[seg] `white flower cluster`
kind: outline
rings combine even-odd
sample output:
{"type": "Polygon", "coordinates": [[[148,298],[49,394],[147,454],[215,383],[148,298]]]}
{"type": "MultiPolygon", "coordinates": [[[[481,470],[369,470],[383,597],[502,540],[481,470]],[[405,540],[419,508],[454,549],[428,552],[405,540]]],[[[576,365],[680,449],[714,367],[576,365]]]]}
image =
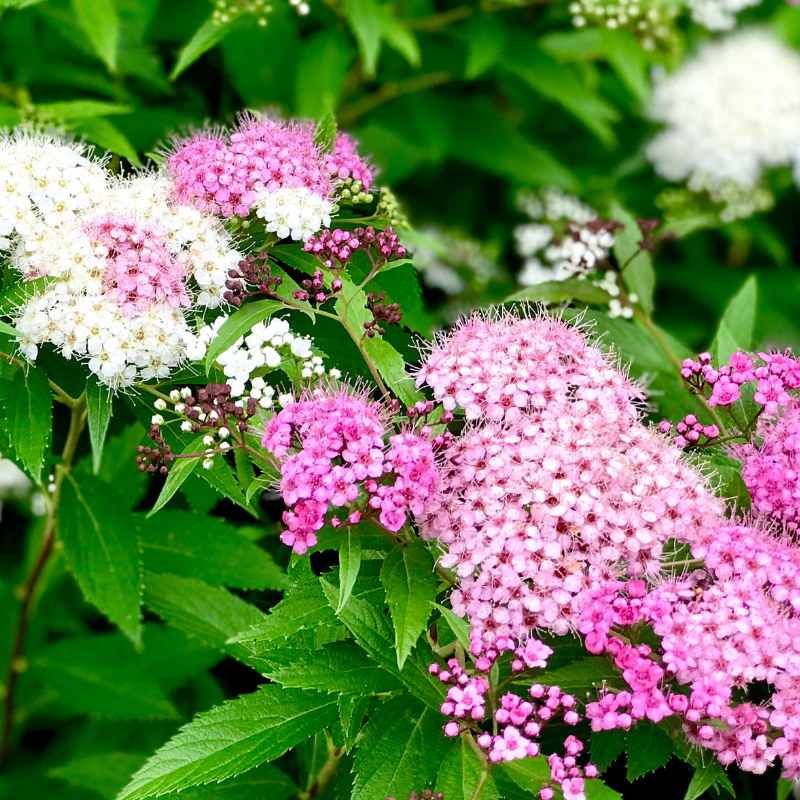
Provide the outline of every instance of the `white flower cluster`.
{"type": "MultiPolygon", "coordinates": [[[[249,396],[256,398],[262,407],[271,407],[274,393],[271,387],[266,386],[262,377],[251,378],[258,370],[269,371],[285,366],[286,359],[293,359],[298,366],[301,378],[308,379],[325,374],[321,358],[312,353],[313,340],[309,337],[298,336],[292,333],[288,321],[275,317],[267,323],[257,323],[246,336],[242,336],[216,358],[216,363],[222,368],[233,397],[243,397],[250,383],[249,396]]],[[[209,344],[216,338],[222,325],[229,318],[224,314],[211,325],[203,327],[189,347],[190,359],[199,360],[205,356],[209,344]]]]}
{"type": "Polygon", "coordinates": [[[523,267],[518,276],[519,283],[524,286],[530,286],[549,281],[561,281],[577,274],[584,274],[594,271],[599,263],[606,260],[615,241],[613,234],[603,230],[594,232],[585,226],[599,216],[596,212],[573,195],[569,195],[554,187],[547,187],[537,194],[532,192],[521,192],[517,200],[517,206],[535,222],[518,225],[514,230],[517,252],[524,260],[523,267]],[[577,239],[566,229],[570,222],[577,239]],[[560,235],[555,239],[557,228],[560,235]]]}
{"type": "Polygon", "coordinates": [[[40,135],[15,134],[0,137],[0,251],[10,249],[18,236],[26,238],[37,237],[45,227],[58,226],[75,218],[93,205],[94,199],[105,187],[105,173],[101,162],[92,159],[90,150],[78,144],[62,144],[40,135]]]}
{"type": "Polygon", "coordinates": [[[618,28],[632,31],[639,37],[643,47],[647,50],[653,50],[659,43],[669,41],[673,34],[673,24],[679,10],[677,5],[665,0],[573,0],[569,6],[573,25],[578,28],[584,27],[588,23],[613,30],[618,28]]]}
{"type": "Polygon", "coordinates": [[[693,21],[712,31],[721,31],[730,30],[736,25],[736,14],[746,8],[755,6],[760,4],[762,0],[687,0],[693,21]]]}
{"type": "MultiPolygon", "coordinates": [[[[226,25],[230,23],[241,14],[248,14],[254,16],[259,26],[266,27],[268,23],[268,14],[274,9],[268,0],[215,0],[212,18],[213,22],[218,25],[226,25]]],[[[304,0],[289,0],[289,5],[294,8],[298,16],[306,16],[310,11],[310,5],[304,0]]]]}
{"type": "Polygon", "coordinates": [[[728,181],[745,188],[755,187],[765,169],[794,164],[796,181],[800,187],[800,54],[763,30],[753,28],[704,45],[697,55],[655,86],[651,116],[667,126],[648,146],[647,155],[660,175],[670,181],[683,181],[701,173],[703,185],[721,187],[728,181]]]}
{"type": "Polygon", "coordinates": [[[116,298],[107,294],[110,251],[92,233],[99,219],[118,218],[149,229],[163,246],[162,251],[172,260],[168,266],[179,286],[186,280],[186,297],[199,305],[214,308],[221,304],[229,269],[236,267],[241,257],[218,219],[188,207],[171,203],[169,180],[153,174],[127,179],[108,179],[100,163],[92,160],[80,147],[37,136],[18,135],[0,140],[0,246],[11,250],[12,264],[26,278],[51,278],[50,282],[16,311],[15,326],[21,334],[20,350],[28,359],[35,360],[42,343],[53,343],[66,358],[82,358],[100,381],[116,389],[127,387],[138,380],[163,379],[187,357],[186,348],[194,336],[179,307],[156,297],[134,313],[116,298]]]}
{"type": "Polygon", "coordinates": [[[334,207],[331,201],[318,195],[307,187],[282,187],[272,191],[261,191],[253,207],[258,217],[265,220],[267,231],[276,233],[280,239],[291,238],[297,241],[304,241],[324,227],[329,228],[334,207]]]}

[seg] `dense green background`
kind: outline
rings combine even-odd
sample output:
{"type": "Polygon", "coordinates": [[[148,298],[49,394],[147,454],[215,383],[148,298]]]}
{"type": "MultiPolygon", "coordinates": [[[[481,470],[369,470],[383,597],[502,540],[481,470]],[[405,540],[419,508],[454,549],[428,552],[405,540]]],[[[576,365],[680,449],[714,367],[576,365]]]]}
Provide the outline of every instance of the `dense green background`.
{"type": "MultiPolygon", "coordinates": [[[[572,29],[566,3],[486,4],[417,0],[381,5],[377,0],[311,1],[311,14],[300,19],[284,0],[276,0],[266,28],[247,13],[221,29],[210,26],[212,5],[204,0],[0,0],[0,126],[30,119],[62,126],[117,154],[111,164],[124,170],[148,161],[164,137],[207,122],[231,122],[242,108],[271,108],[286,116],[318,116],[333,108],[341,127],[354,133],[399,196],[414,228],[435,225],[482,241],[501,268],[488,288],[472,285],[459,301],[429,291],[428,307],[438,312],[446,302],[461,307],[503,299],[516,290],[512,230],[523,219],[513,204],[517,189],[556,183],[606,213],[614,201],[640,216],[656,216],[655,197],[665,187],[643,157],[643,145],[655,129],[646,119],[652,65],[674,66],[708,33],[683,21],[677,46],[669,53],[646,54],[628,32],[572,29]]],[[[51,565],[30,634],[32,669],[21,686],[18,726],[22,732],[12,771],[0,779],[0,797],[69,800],[111,798],[130,773],[193,713],[255,688],[256,673],[147,619],[146,633],[155,643],[141,655],[95,611],[89,610],[59,561],[51,565]],[[65,708],[57,693],[64,686],[78,707],[65,708]],[[84,675],[88,654],[98,670],[84,675]],[[152,708],[136,702],[150,696],[152,708]]],[[[655,320],[691,350],[709,346],[724,308],[752,272],[758,275],[757,303],[756,342],[800,348],[800,272],[800,197],[787,172],[769,176],[779,201],[772,212],[726,226],[701,218],[706,226],[664,247],[656,260],[655,320]]],[[[5,664],[8,640],[16,612],[13,590],[30,567],[42,525],[11,501],[5,505],[0,550],[0,663],[5,664]]],[[[143,430],[116,416],[96,491],[124,493],[121,509],[152,503],[154,488],[138,478],[130,458],[143,430]]],[[[613,329],[611,338],[661,392],[663,413],[681,411],[679,381],[642,329],[630,323],[613,329]]],[[[779,0],[768,0],[739,18],[771,25],[779,35],[800,46],[800,11],[779,0]]],[[[200,519],[168,515],[208,512],[207,489],[197,481],[185,484],[182,510],[169,511],[161,524],[187,530],[200,519]]],[[[313,774],[316,754],[313,741],[280,764],[299,780],[313,774]]],[[[735,778],[740,797],[772,797],[770,782],[735,778]]],[[[663,770],[625,790],[625,798],[645,797],[668,774],[663,770]]],[[[249,518],[225,508],[237,532],[259,541],[266,530],[244,527],[249,518]]],[[[684,788],[690,772],[673,758],[668,779],[684,788]]],[[[279,597],[276,591],[239,592],[265,607],[279,597]]],[[[610,782],[620,790],[625,784],[624,760],[610,782]]],[[[289,557],[273,538],[268,548],[279,562],[289,557]]],[[[221,583],[235,588],[249,585],[228,575],[221,583]]],[[[241,543],[241,569],[252,555],[241,543]]],[[[220,519],[218,537],[232,534],[220,519]]],[[[54,451],[63,443],[63,432],[56,432],[54,451]]],[[[273,786],[264,798],[283,798],[273,786]]]]}

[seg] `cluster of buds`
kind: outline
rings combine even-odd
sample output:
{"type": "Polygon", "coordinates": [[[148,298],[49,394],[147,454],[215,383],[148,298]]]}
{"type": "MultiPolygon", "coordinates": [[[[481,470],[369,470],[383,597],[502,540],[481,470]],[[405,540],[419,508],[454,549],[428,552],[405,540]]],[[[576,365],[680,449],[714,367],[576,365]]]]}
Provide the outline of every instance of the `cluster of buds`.
{"type": "MultiPolygon", "coordinates": [[[[211,383],[193,393],[189,387],[171,391],[169,398],[173,405],[174,413],[185,417],[180,426],[182,431],[195,434],[205,433],[203,440],[204,450],[198,453],[175,455],[165,441],[160,427],[166,422],[160,412],[152,417],[149,437],[156,447],[139,446],[136,461],[140,471],[167,473],[171,462],[177,458],[203,458],[203,467],[208,470],[213,464],[213,455],[243,446],[244,435],[250,428],[249,420],[258,412],[258,401],[252,397],[235,400],[231,399],[231,387],[226,384],[211,383]]],[[[160,397],[154,404],[158,412],[166,411],[168,407],[167,401],[160,397]]]]}
{"type": "Polygon", "coordinates": [[[293,292],[292,297],[297,300],[321,304],[341,290],[344,283],[338,278],[333,280],[329,291],[326,291],[324,283],[324,273],[320,270],[316,270],[313,274],[312,279],[306,279],[302,281],[301,285],[304,289],[293,292]]]}
{"type": "Polygon", "coordinates": [[[662,223],[659,219],[648,219],[638,218],[637,222],[643,238],[637,242],[638,246],[643,250],[652,251],[656,245],[662,242],[674,240],[676,234],[672,231],[665,231],[656,236],[653,235],[662,223]]]}
{"type": "Polygon", "coordinates": [[[398,303],[386,303],[386,293],[381,293],[371,292],[367,294],[367,304],[365,307],[374,315],[372,320],[364,323],[365,335],[369,338],[374,338],[375,334],[383,335],[386,329],[378,323],[382,322],[389,324],[399,324],[402,317],[402,311],[398,303]]]}
{"type": "MultiPolygon", "coordinates": [[[[417,432],[422,436],[429,437],[432,432],[432,423],[428,418],[438,406],[432,401],[419,401],[413,406],[406,409],[406,418],[414,425],[417,432]]],[[[454,439],[452,432],[445,430],[444,432],[435,436],[431,439],[432,445],[435,450],[448,447],[454,439]]],[[[454,413],[443,409],[436,424],[446,425],[453,421],[454,413]]],[[[400,409],[397,400],[391,402],[397,406],[389,409],[392,414],[400,409]]]]}
{"type": "Polygon", "coordinates": [[[349,260],[356,251],[361,250],[367,254],[373,266],[373,274],[384,264],[405,257],[407,251],[400,243],[393,229],[389,227],[382,231],[376,231],[371,225],[365,228],[358,227],[351,231],[341,229],[325,230],[309,238],[303,249],[316,256],[326,268],[338,272],[345,268],[349,260]]]}
{"type": "Polygon", "coordinates": [[[223,295],[224,299],[232,305],[238,308],[246,297],[257,294],[265,294],[277,298],[276,289],[282,282],[282,278],[278,276],[272,276],[266,252],[261,252],[256,255],[249,255],[240,261],[237,268],[229,271],[226,286],[227,291],[223,295]]]}
{"type": "MultiPolygon", "coordinates": [[[[719,428],[715,425],[704,425],[698,421],[696,415],[688,414],[675,427],[676,432],[672,444],[681,449],[691,446],[703,447],[719,437],[720,433],[719,428]]],[[[663,433],[672,434],[673,422],[664,419],[658,426],[658,430],[663,433]]]]}

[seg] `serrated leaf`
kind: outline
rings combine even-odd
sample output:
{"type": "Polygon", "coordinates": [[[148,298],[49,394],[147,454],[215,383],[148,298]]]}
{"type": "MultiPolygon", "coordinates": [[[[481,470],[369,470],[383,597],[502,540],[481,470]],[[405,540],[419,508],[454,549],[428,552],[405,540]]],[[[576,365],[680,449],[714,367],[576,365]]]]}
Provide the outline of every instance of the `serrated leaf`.
{"type": "Polygon", "coordinates": [[[624,682],[619,672],[604,658],[597,656],[592,656],[554,670],[548,669],[536,677],[536,681],[548,685],[558,685],[565,691],[574,692],[591,689],[604,683],[613,687],[623,688],[624,682]]]}
{"type": "Polygon", "coordinates": [[[62,485],[61,499],[58,511],[58,527],[64,546],[65,560],[88,601],[95,605],[130,638],[136,647],[141,646],[141,556],[137,534],[136,518],[109,485],[82,473],[79,484],[72,474],[68,474],[62,485]]]}
{"type": "Polygon", "coordinates": [[[119,800],[139,800],[238,775],[263,763],[276,759],[290,748],[333,722],[337,716],[336,698],[316,692],[286,689],[273,685],[261,687],[254,693],[226,703],[198,716],[188,724],[150,759],[119,795],[119,800]]]}
{"type": "Polygon", "coordinates": [[[450,750],[443,761],[436,779],[436,792],[442,792],[447,800],[492,800],[497,797],[497,792],[492,782],[486,781],[481,789],[479,796],[475,799],[475,791],[480,781],[483,770],[483,765],[474,748],[467,740],[465,736],[455,738],[450,750]]]}
{"type": "Polygon", "coordinates": [[[358,530],[355,526],[347,525],[342,533],[342,537],[339,552],[340,571],[339,596],[336,611],[337,615],[344,606],[350,597],[361,567],[361,542],[358,530]]]}
{"type": "MultiPolygon", "coordinates": [[[[186,480],[199,466],[201,458],[179,458],[171,462],[166,480],[153,507],[146,516],[151,517],[165,505],[174,495],[186,480]]],[[[204,435],[200,435],[188,444],[186,448],[182,451],[181,455],[203,452],[206,448],[203,442],[204,435]]]]}
{"type": "Polygon", "coordinates": [[[330,94],[327,99],[325,113],[318,121],[315,129],[314,142],[322,153],[332,153],[336,143],[338,131],[333,100],[330,94]]]}
{"type": "Polygon", "coordinates": [[[265,675],[276,682],[291,688],[306,688],[355,695],[368,695],[391,691],[402,686],[398,679],[372,661],[358,645],[351,641],[334,642],[314,652],[296,651],[275,662],[267,652],[264,657],[271,665],[264,670],[265,675]]]}
{"type": "Polygon", "coordinates": [[[129,642],[114,633],[62,639],[38,652],[31,660],[31,667],[46,679],[48,687],[56,691],[58,699],[76,712],[103,716],[115,719],[175,719],[179,715],[155,681],[144,672],[129,642]]]}
{"type": "Polygon", "coordinates": [[[449,742],[441,733],[441,713],[410,700],[407,695],[401,695],[384,703],[365,727],[354,765],[356,775],[351,800],[375,800],[386,795],[405,798],[412,791],[431,783],[450,746],[449,742]]]}
{"type": "Polygon", "coordinates": [[[622,795],[608,786],[598,779],[592,779],[585,782],[585,793],[588,800],[624,800],[622,795]]]}
{"type": "Polygon", "coordinates": [[[629,292],[637,294],[638,303],[647,314],[652,313],[655,284],[655,274],[651,254],[646,250],[641,250],[638,243],[643,237],[637,223],[632,214],[615,199],[609,205],[609,217],[624,224],[624,228],[615,232],[615,243],[613,251],[622,273],[623,280],[629,292]]]}
{"type": "Polygon", "coordinates": [[[119,40],[119,19],[116,9],[112,0],[71,0],[71,7],[81,26],[86,33],[96,54],[106,65],[111,72],[116,71],[119,40]]]}
{"type": "Polygon", "coordinates": [[[698,800],[708,789],[724,790],[734,797],[736,796],[735,790],[723,768],[716,759],[711,759],[708,765],[699,767],[695,770],[683,800],[698,800]]]}
{"type": "MultiPolygon", "coordinates": [[[[443,701],[445,693],[442,683],[429,674],[428,667],[435,657],[429,645],[424,641],[419,643],[405,663],[402,671],[398,670],[392,625],[383,610],[368,600],[358,596],[358,585],[352,596],[338,616],[369,656],[391,674],[396,675],[411,693],[431,708],[438,709],[443,701]]],[[[333,606],[338,598],[338,587],[322,576],[321,583],[329,602],[333,606]]]]}
{"type": "Polygon", "coordinates": [[[634,781],[642,776],[663,766],[668,762],[673,752],[672,740],[667,732],[647,720],[639,722],[628,731],[625,748],[627,753],[627,777],[629,781],[634,781]]]}
{"type": "Polygon", "coordinates": [[[223,24],[216,23],[213,19],[207,20],[183,48],[169,76],[169,80],[173,81],[207,51],[219,44],[226,36],[243,22],[247,15],[239,14],[231,22],[223,24]]]}
{"type": "Polygon", "coordinates": [[[595,764],[602,774],[625,750],[626,738],[626,731],[619,729],[614,730],[593,732],[590,737],[590,745],[591,763],[595,764]]]}
{"type": "Polygon", "coordinates": [[[394,549],[385,559],[381,572],[381,580],[384,587],[394,627],[398,669],[402,670],[405,661],[426,627],[431,605],[435,600],[438,590],[438,582],[435,576],[433,556],[421,540],[415,539],[410,545],[394,549]]]}
{"type": "Polygon", "coordinates": [[[525,288],[512,294],[503,301],[507,302],[526,301],[530,302],[553,303],[558,303],[570,300],[576,300],[592,305],[607,305],[612,296],[589,280],[582,280],[574,277],[563,281],[549,281],[525,288]]]}
{"type": "Polygon", "coordinates": [[[752,275],[745,282],[741,288],[730,300],[720,320],[710,351],[718,358],[720,366],[728,364],[731,355],[740,349],[746,352],[752,349],[758,299],[758,285],[756,275],[752,275]]]}
{"type": "Polygon", "coordinates": [[[59,767],[52,768],[49,772],[51,776],[64,780],[72,786],[94,792],[109,800],[113,800],[132,774],[144,763],[147,757],[145,753],[110,752],[97,755],[84,756],[76,758],[59,767]]]}
{"type": "Polygon", "coordinates": [[[207,352],[205,362],[206,373],[209,374],[212,366],[216,358],[231,347],[241,337],[248,334],[254,325],[265,320],[276,311],[285,307],[282,302],[275,300],[263,300],[246,304],[237,310],[223,323],[214,339],[210,343],[207,352]]]}
{"type": "Polygon", "coordinates": [[[265,589],[282,589],[285,584],[285,576],[268,553],[239,534],[236,529],[221,518],[182,511],[163,511],[156,519],[146,521],[140,526],[145,569],[154,573],[169,573],[188,578],[195,578],[208,583],[238,588],[265,589]]]}
{"type": "Polygon", "coordinates": [[[251,649],[244,645],[227,641],[237,632],[257,624],[266,617],[259,609],[227,591],[196,580],[183,578],[174,575],[145,573],[145,601],[147,606],[167,622],[190,636],[224,651],[234,658],[256,667],[262,666],[251,649]]]}
{"type": "Polygon", "coordinates": [[[531,794],[535,796],[542,787],[550,784],[550,770],[545,757],[540,755],[533,758],[527,758],[501,763],[496,770],[498,782],[503,778],[524,789],[531,794]]]}
{"type": "Polygon", "coordinates": [[[290,587],[287,591],[283,600],[273,607],[269,615],[262,615],[257,624],[251,627],[244,625],[231,633],[230,643],[244,643],[258,651],[261,644],[287,638],[302,630],[321,626],[328,627],[336,624],[336,617],[320,584],[319,580],[311,571],[306,561],[299,563],[289,575],[290,587]]]}
{"type": "Polygon", "coordinates": [[[87,417],[90,442],[92,450],[92,466],[94,475],[98,475],[101,467],[103,449],[113,409],[112,399],[108,388],[91,379],[87,382],[86,393],[87,417]]]}
{"type": "Polygon", "coordinates": [[[345,743],[346,751],[349,752],[355,744],[356,738],[360,731],[369,703],[369,696],[340,694],[338,702],[340,720],[345,743]]]}
{"type": "Polygon", "coordinates": [[[43,369],[33,366],[16,370],[13,376],[8,396],[5,400],[7,427],[10,443],[25,469],[36,483],[41,483],[41,472],[50,443],[52,424],[52,396],[47,376],[43,369]]]}
{"type": "Polygon", "coordinates": [[[469,650],[471,643],[469,636],[471,628],[468,622],[463,618],[458,616],[450,609],[438,603],[432,604],[439,610],[458,640],[466,650],[469,650]]]}

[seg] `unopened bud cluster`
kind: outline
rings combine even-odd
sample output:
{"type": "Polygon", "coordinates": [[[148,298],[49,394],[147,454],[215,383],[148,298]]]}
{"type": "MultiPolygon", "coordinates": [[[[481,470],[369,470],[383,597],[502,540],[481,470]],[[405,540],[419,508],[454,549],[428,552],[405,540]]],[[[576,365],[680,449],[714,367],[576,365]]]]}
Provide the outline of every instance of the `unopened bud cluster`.
{"type": "Polygon", "coordinates": [[[391,227],[377,232],[371,225],[365,228],[359,227],[351,231],[341,229],[325,230],[309,238],[304,246],[304,250],[316,256],[326,268],[338,273],[343,269],[356,251],[361,250],[367,254],[374,268],[405,257],[406,249],[400,243],[397,235],[391,227]]]}
{"type": "Polygon", "coordinates": [[[624,29],[633,32],[640,40],[644,49],[653,50],[660,46],[669,46],[675,43],[676,37],[674,25],[680,6],[661,0],[577,0],[569,4],[569,12],[573,15],[572,20],[574,26],[580,28],[589,24],[610,29],[624,29]]]}

